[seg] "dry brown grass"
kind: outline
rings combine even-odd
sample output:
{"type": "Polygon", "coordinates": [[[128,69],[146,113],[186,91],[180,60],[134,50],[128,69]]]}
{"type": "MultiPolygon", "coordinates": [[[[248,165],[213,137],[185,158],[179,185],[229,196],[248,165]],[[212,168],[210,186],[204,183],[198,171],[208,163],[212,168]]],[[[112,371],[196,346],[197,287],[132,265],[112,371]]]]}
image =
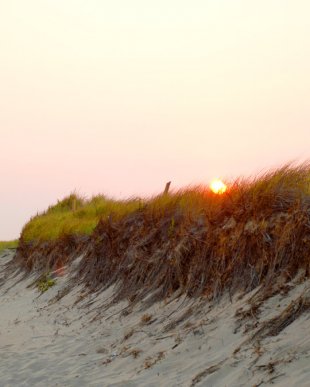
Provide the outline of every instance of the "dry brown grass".
{"type": "Polygon", "coordinates": [[[130,329],[126,331],[124,335],[123,340],[124,341],[128,340],[135,332],[136,331],[132,328],[130,328],[130,329]]]}
{"type": "Polygon", "coordinates": [[[140,323],[142,324],[140,325],[146,325],[150,323],[152,319],[152,315],[150,314],[146,314],[142,315],[140,323]]]}
{"type": "Polygon", "coordinates": [[[151,368],[157,363],[165,358],[165,351],[159,351],[155,356],[146,358],[144,362],[144,368],[147,369],[151,368]]]}
{"type": "Polygon", "coordinates": [[[298,299],[291,302],[280,314],[273,318],[265,322],[261,325],[259,329],[252,337],[252,339],[262,339],[269,336],[276,336],[284,330],[288,326],[303,314],[309,312],[310,308],[310,290],[308,289],[305,293],[301,295],[298,299]]]}
{"type": "Polygon", "coordinates": [[[30,268],[34,267],[38,262],[44,265],[55,266],[58,260],[68,260],[71,255],[82,249],[86,255],[79,265],[76,281],[82,281],[91,289],[107,288],[111,285],[116,285],[116,299],[128,299],[134,302],[149,296],[152,302],[167,297],[177,290],[191,296],[219,297],[224,291],[232,293],[238,290],[248,291],[261,284],[266,288],[277,277],[281,277],[284,283],[293,278],[299,269],[304,269],[305,277],[309,276],[310,261],[310,169],[309,163],[297,167],[287,166],[254,179],[244,180],[240,179],[229,185],[227,193],[220,195],[215,195],[206,188],[198,187],[158,197],[147,202],[139,209],[121,217],[110,217],[102,219],[84,244],[72,242],[73,236],[51,242],[39,243],[32,245],[21,240],[17,256],[22,264],[30,268]]]}
{"type": "Polygon", "coordinates": [[[40,241],[35,241],[26,243],[21,239],[16,256],[16,261],[24,268],[28,270],[34,269],[40,271],[46,272],[62,267],[67,264],[81,253],[86,252],[89,241],[89,236],[68,235],[64,235],[56,240],[39,242],[40,241]]]}
{"type": "Polygon", "coordinates": [[[142,350],[138,348],[135,348],[130,351],[130,355],[132,355],[135,359],[139,357],[142,352],[142,350]]]}

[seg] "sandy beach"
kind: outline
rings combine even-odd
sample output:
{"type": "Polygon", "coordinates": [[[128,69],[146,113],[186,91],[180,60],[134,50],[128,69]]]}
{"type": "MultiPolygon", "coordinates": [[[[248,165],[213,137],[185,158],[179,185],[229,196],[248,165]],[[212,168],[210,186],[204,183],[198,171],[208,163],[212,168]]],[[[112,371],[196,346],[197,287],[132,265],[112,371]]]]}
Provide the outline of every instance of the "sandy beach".
{"type": "Polygon", "coordinates": [[[0,245],[0,387],[310,387],[310,21],[310,0],[292,1],[202,1],[6,0],[0,4],[0,132],[1,136],[0,245]]]}
{"type": "Polygon", "coordinates": [[[211,303],[203,299],[191,299],[176,295],[167,300],[148,307],[146,303],[141,302],[131,307],[125,302],[109,305],[114,288],[95,294],[87,294],[81,286],[71,284],[76,264],[70,265],[63,276],[56,278],[56,284],[42,295],[33,283],[35,278],[16,271],[9,274],[5,267],[13,257],[14,251],[1,252],[0,307],[0,386],[214,386],[308,386],[310,378],[309,362],[310,358],[310,313],[303,313],[282,321],[281,316],[293,305],[297,305],[300,300],[309,300],[309,281],[289,283],[287,291],[275,295],[260,303],[259,313],[251,314],[250,301],[254,299],[257,289],[243,296],[237,294],[230,300],[228,296],[211,303]],[[277,320],[280,324],[274,325],[277,320]]]}

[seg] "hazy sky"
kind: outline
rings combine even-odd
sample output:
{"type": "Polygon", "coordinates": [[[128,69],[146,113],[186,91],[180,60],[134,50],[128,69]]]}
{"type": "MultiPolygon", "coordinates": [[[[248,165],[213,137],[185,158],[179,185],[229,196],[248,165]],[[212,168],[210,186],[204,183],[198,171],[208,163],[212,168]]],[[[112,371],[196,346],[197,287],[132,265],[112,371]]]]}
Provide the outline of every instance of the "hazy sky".
{"type": "Polygon", "coordinates": [[[0,240],[18,237],[22,226],[30,217],[75,189],[88,196],[100,192],[120,197],[154,194],[162,190],[166,181],[171,180],[174,187],[201,182],[207,183],[214,176],[231,177],[251,174],[265,168],[277,166],[293,159],[304,160],[309,157],[310,143],[310,0],[129,0],[0,0],[0,162],[1,168],[0,191],[0,240]]]}

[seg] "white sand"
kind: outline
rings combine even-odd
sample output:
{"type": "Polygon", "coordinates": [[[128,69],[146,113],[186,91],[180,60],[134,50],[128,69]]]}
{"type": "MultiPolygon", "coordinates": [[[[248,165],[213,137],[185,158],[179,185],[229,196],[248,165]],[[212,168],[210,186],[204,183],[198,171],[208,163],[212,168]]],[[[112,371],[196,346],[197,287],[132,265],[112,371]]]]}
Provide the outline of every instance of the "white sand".
{"type": "MultiPolygon", "coordinates": [[[[138,305],[126,316],[123,312],[127,302],[118,303],[109,308],[105,306],[114,289],[87,296],[78,285],[59,301],[55,301],[55,296],[66,288],[70,274],[57,278],[57,284],[41,295],[35,287],[26,287],[33,281],[34,277],[21,280],[21,275],[5,278],[2,267],[0,273],[0,386],[170,386],[282,386],[310,386],[310,313],[304,313],[277,335],[263,338],[258,346],[257,341],[248,339],[267,321],[280,313],[293,301],[306,292],[309,296],[310,281],[293,286],[287,295],[277,295],[264,303],[258,318],[249,318],[239,323],[235,315],[238,308],[249,309],[247,301],[254,292],[238,300],[236,295],[231,303],[225,296],[218,304],[212,305],[203,300],[195,301],[183,297],[154,305],[146,310],[140,310],[142,305],[138,305]],[[149,314],[150,321],[143,324],[142,315],[146,321],[149,314]]],[[[11,253],[0,255],[1,267],[13,258],[11,253]]]]}

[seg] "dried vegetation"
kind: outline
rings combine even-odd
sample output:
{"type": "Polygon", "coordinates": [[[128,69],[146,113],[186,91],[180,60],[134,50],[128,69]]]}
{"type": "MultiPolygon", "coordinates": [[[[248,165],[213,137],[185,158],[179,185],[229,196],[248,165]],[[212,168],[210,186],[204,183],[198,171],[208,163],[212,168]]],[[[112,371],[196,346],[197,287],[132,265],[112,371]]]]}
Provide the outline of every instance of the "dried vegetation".
{"type": "MultiPolygon", "coordinates": [[[[285,283],[294,277],[299,270],[303,269],[304,277],[309,277],[310,259],[310,167],[308,163],[296,167],[289,165],[253,179],[234,181],[224,195],[215,195],[205,187],[196,187],[142,201],[135,200],[126,208],[110,203],[111,212],[99,211],[96,225],[92,232],[86,233],[64,232],[57,231],[50,239],[35,235],[33,221],[40,225],[40,215],[24,227],[21,237],[16,260],[26,268],[52,269],[59,264],[65,264],[78,254],[83,253],[75,279],[86,284],[91,291],[116,285],[116,299],[127,299],[132,302],[147,298],[151,302],[165,298],[177,291],[193,296],[219,297],[225,290],[232,294],[237,290],[249,291],[261,284],[266,289],[277,276],[285,283]]],[[[68,216],[76,218],[76,212],[67,208],[68,216]]],[[[44,227],[48,227],[47,213],[41,215],[46,223],[44,227]]],[[[51,214],[58,211],[50,209],[51,214]]]]}

